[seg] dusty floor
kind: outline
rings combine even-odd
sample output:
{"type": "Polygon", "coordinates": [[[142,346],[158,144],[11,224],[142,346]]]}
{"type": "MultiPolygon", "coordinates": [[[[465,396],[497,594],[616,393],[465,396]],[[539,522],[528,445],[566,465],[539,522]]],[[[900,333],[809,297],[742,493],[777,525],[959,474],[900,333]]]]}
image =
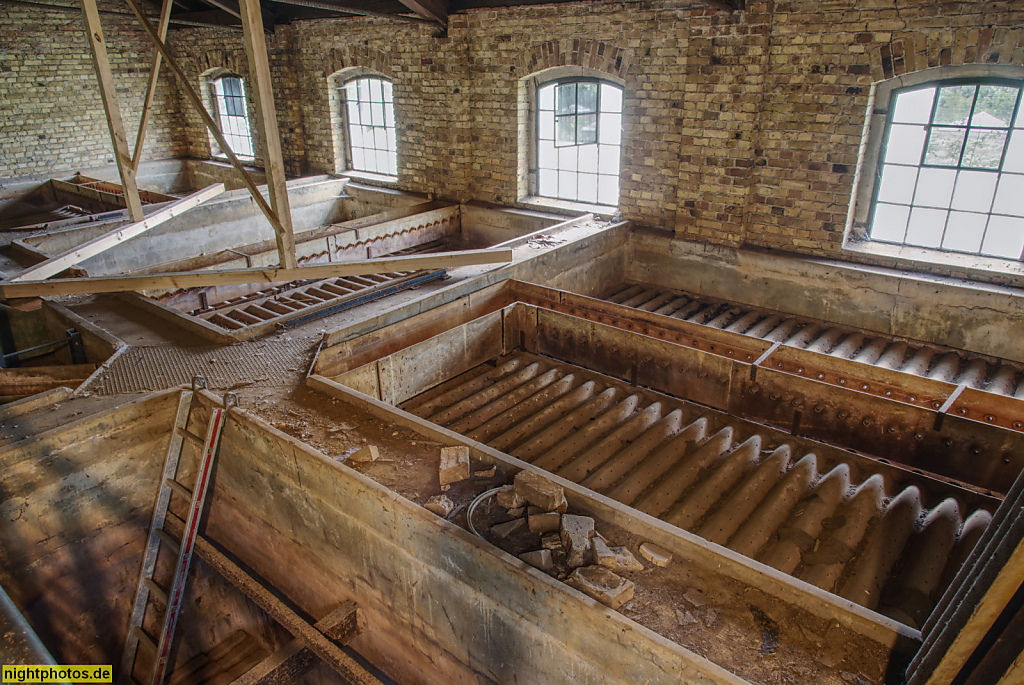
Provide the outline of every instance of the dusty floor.
{"type": "MultiPolygon", "coordinates": [[[[675,561],[664,569],[647,564],[643,571],[621,573],[636,584],[634,599],[623,606],[620,613],[752,682],[773,685],[804,683],[839,685],[885,682],[888,656],[882,646],[853,634],[839,625],[793,609],[758,590],[714,575],[690,563],[675,561]]],[[[355,406],[302,387],[275,390],[241,389],[238,393],[243,407],[283,432],[297,438],[341,462],[365,444],[377,445],[381,459],[349,466],[421,505],[440,491],[437,475],[441,445],[407,428],[384,422],[355,406]]],[[[465,512],[473,498],[486,490],[512,481],[499,471],[491,478],[473,478],[456,484],[446,493],[456,506],[448,520],[466,529],[465,512]]],[[[611,544],[628,546],[638,558],[639,539],[614,526],[598,520],[596,528],[611,544]]],[[[479,530],[509,519],[505,511],[482,504],[473,520],[479,530]]],[[[540,548],[540,536],[528,533],[502,544],[512,555],[540,548]]],[[[473,464],[473,471],[486,465],[473,464]]]]}

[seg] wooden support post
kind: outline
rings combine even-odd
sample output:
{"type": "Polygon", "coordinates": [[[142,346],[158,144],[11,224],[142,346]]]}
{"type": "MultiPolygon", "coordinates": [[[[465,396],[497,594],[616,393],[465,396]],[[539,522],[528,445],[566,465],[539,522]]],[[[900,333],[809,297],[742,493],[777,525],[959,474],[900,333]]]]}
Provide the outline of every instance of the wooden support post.
{"type": "Polygon", "coordinates": [[[371,259],[304,266],[293,269],[241,269],[150,274],[141,276],[126,276],[60,279],[13,283],[9,281],[0,282],[0,298],[152,290],[172,290],[186,288],[257,283],[285,283],[298,280],[316,280],[341,277],[417,270],[450,268],[460,266],[505,263],[512,261],[512,249],[501,248],[371,259]]]}
{"type": "Polygon", "coordinates": [[[245,47],[249,65],[252,95],[254,100],[259,140],[262,145],[270,203],[280,222],[283,230],[276,233],[277,244],[281,267],[296,268],[295,246],[278,125],[276,116],[269,63],[259,0],[239,0],[245,47]]]}
{"type": "MultiPolygon", "coordinates": [[[[150,115],[158,81],[162,57],[159,51],[154,47],[153,61],[148,84],[131,164],[133,174],[137,173],[141,158],[150,115]]],[[[161,41],[165,41],[169,24],[173,0],[163,0],[158,30],[158,34],[161,41]]]]}
{"type": "MultiPolygon", "coordinates": [[[[274,685],[295,682],[320,663],[320,659],[305,644],[302,640],[294,639],[232,682],[231,685],[274,685]]],[[[314,627],[337,645],[346,645],[363,631],[363,615],[357,608],[356,603],[350,601],[343,604],[316,623],[314,627]]]]}
{"type": "Polygon", "coordinates": [[[76,247],[68,251],[29,268],[8,282],[17,282],[45,279],[145,232],[183,213],[209,199],[224,192],[224,184],[218,183],[190,195],[162,209],[151,216],[139,222],[125,225],[76,247]]]}
{"type": "MultiPolygon", "coordinates": [[[[229,559],[202,536],[197,536],[194,551],[218,573],[240,590],[256,604],[296,637],[302,639],[312,652],[334,669],[346,682],[370,685],[380,682],[312,625],[303,619],[255,579],[229,559]]],[[[169,512],[165,521],[165,529],[173,535],[180,536],[184,529],[184,521],[169,512]]]]}
{"type": "Polygon", "coordinates": [[[118,167],[129,215],[132,221],[141,221],[143,217],[142,205],[136,182],[113,77],[111,71],[96,0],[81,0],[81,4],[101,97],[105,111],[116,163],[118,167]]]}
{"type": "Polygon", "coordinates": [[[256,203],[278,235],[285,232],[276,214],[262,195],[251,177],[233,152],[216,123],[206,109],[199,95],[157,34],[136,0],[126,0],[132,10],[178,81],[186,96],[195,108],[214,137],[221,149],[237,172],[256,203]]]}

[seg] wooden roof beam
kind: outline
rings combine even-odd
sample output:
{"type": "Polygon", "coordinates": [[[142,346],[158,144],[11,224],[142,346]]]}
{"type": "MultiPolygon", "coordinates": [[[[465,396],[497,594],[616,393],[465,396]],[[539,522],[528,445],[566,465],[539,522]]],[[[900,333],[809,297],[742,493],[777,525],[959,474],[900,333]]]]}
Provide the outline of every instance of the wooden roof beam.
{"type": "Polygon", "coordinates": [[[448,0],[399,0],[402,4],[411,10],[417,15],[423,18],[439,24],[442,28],[447,28],[448,14],[448,0]]]}

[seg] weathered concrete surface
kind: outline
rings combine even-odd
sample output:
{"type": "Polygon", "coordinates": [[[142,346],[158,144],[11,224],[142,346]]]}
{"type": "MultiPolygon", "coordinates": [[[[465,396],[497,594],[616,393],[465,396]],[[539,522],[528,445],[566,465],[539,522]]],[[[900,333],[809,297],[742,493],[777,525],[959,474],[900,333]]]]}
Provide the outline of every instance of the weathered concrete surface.
{"type": "Polygon", "coordinates": [[[607,609],[374,482],[329,459],[259,421],[232,410],[223,438],[207,533],[311,615],[321,615],[341,601],[353,598],[367,613],[367,631],[351,645],[402,683],[542,682],[546,683],[671,682],[742,682],[716,666],[607,609]]]}
{"type": "Polygon", "coordinates": [[[1024,346],[1019,345],[1024,333],[1024,292],[1013,287],[964,282],[957,279],[900,272],[896,270],[753,249],[737,249],[686,242],[651,231],[633,232],[625,272],[626,279],[666,286],[799,315],[1024,362],[1024,346]]]}

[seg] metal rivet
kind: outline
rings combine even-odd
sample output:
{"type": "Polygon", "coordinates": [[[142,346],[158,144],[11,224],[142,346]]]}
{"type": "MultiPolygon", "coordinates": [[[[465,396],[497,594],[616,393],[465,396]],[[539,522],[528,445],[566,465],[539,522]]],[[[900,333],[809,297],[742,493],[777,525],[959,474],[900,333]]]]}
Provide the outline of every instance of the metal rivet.
{"type": "Polygon", "coordinates": [[[824,411],[824,407],[821,405],[816,405],[814,408],[815,413],[821,413],[824,411]]]}
{"type": "Polygon", "coordinates": [[[995,421],[995,417],[992,415],[986,415],[985,418],[985,420],[991,422],[995,421]]]}
{"type": "Polygon", "coordinates": [[[888,390],[884,392],[885,396],[891,396],[891,391],[888,390]]]}
{"type": "Polygon", "coordinates": [[[842,385],[844,385],[846,384],[846,380],[844,379],[840,379],[839,383],[842,385]]]}
{"type": "Polygon", "coordinates": [[[943,445],[948,448],[951,447],[952,443],[953,442],[949,439],[947,439],[943,441],[943,445]]]}
{"type": "Polygon", "coordinates": [[[770,399],[774,401],[775,400],[777,400],[779,396],[777,394],[773,393],[771,394],[770,395],[770,399]]]}
{"type": "Polygon", "coordinates": [[[941,403],[939,402],[934,402],[933,405],[933,407],[937,409],[941,407],[941,403]]]}
{"type": "Polygon", "coordinates": [[[872,418],[870,417],[866,417],[862,420],[862,424],[865,426],[870,426],[873,422],[872,418]]]}
{"type": "Polygon", "coordinates": [[[823,379],[824,375],[820,373],[816,375],[818,379],[823,379]]]}
{"type": "Polygon", "coordinates": [[[848,415],[848,413],[844,411],[840,411],[837,415],[839,419],[845,419],[848,415]]]}
{"type": "Polygon", "coordinates": [[[866,384],[861,386],[861,389],[865,391],[868,390],[868,386],[866,384]]]}
{"type": "Polygon", "coordinates": [[[916,433],[914,437],[916,439],[915,440],[919,441],[923,440],[924,436],[922,433],[916,433]]]}
{"type": "Polygon", "coordinates": [[[897,426],[893,425],[890,425],[887,429],[888,433],[893,434],[897,432],[897,426]]]}
{"type": "Polygon", "coordinates": [[[967,410],[965,408],[961,408],[958,410],[961,415],[963,415],[967,414],[967,410]]]}
{"type": "Polygon", "coordinates": [[[798,366],[797,373],[803,373],[803,368],[798,366]]]}
{"type": "Polygon", "coordinates": [[[1015,429],[1021,429],[1024,424],[1021,423],[1023,422],[1018,421],[1013,423],[1013,425],[1015,429]]]}

